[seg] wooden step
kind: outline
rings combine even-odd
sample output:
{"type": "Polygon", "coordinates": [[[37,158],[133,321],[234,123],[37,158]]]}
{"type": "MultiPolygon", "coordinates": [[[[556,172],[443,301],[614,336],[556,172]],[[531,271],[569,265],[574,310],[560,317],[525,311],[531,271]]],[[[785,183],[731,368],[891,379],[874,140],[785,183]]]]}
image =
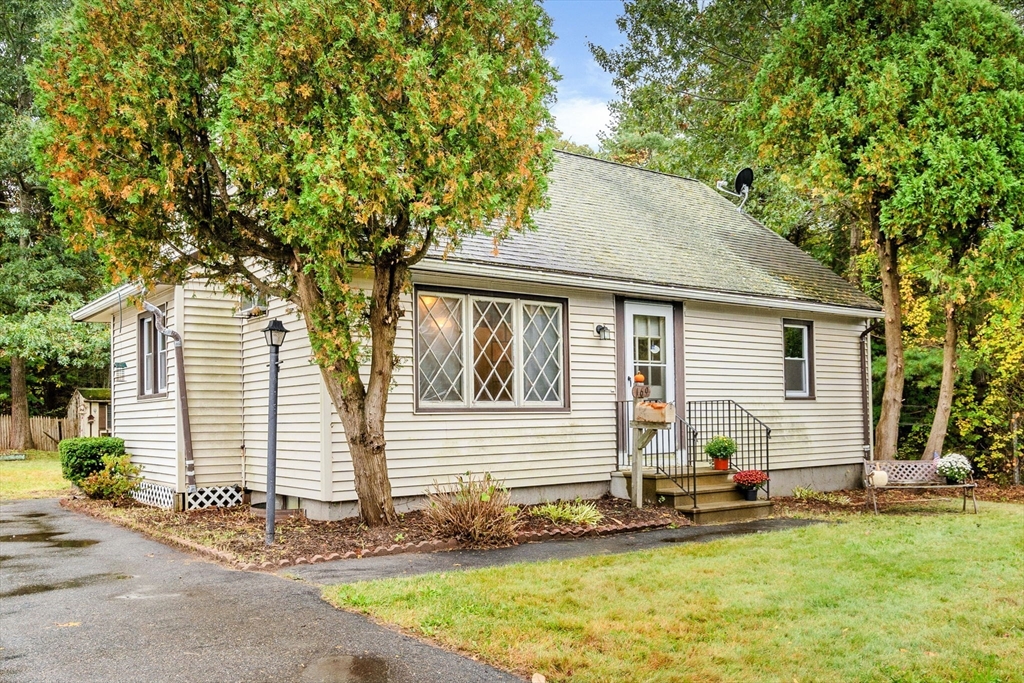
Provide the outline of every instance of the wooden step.
{"type": "Polygon", "coordinates": [[[699,503],[697,508],[680,505],[676,509],[683,513],[696,524],[711,524],[740,521],[757,519],[769,516],[772,508],[772,503],[768,500],[760,500],[756,501],[730,501],[707,503],[699,503]]]}
{"type": "MultiPolygon", "coordinates": [[[[731,483],[719,485],[697,486],[697,505],[704,503],[734,501],[744,500],[744,493],[731,483]]],[[[666,501],[671,506],[678,507],[674,501],[678,500],[681,505],[692,505],[692,496],[677,487],[658,489],[658,496],[666,501]]]]}

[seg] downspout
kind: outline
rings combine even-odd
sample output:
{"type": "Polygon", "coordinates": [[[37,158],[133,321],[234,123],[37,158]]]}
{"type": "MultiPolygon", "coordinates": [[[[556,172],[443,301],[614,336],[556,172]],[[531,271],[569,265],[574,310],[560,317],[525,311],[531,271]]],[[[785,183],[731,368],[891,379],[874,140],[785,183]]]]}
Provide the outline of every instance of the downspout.
{"type": "Polygon", "coordinates": [[[196,484],[186,385],[183,356],[182,338],[179,333],[163,326],[164,315],[160,308],[149,302],[144,302],[145,309],[154,315],[154,323],[158,332],[173,339],[174,343],[176,367],[175,368],[178,387],[179,406],[182,417],[182,427],[185,456],[186,480],[187,492],[192,493],[196,492],[196,484]]]}
{"type": "Polygon", "coordinates": [[[873,460],[872,427],[871,423],[872,411],[871,397],[870,354],[869,344],[872,325],[870,321],[859,337],[862,407],[863,437],[863,451],[865,460],[873,460]]]}

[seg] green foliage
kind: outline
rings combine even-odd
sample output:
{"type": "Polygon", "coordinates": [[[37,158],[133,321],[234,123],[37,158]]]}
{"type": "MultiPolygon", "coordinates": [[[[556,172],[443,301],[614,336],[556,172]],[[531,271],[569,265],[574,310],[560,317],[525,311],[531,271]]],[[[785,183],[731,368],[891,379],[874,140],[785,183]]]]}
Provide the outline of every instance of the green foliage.
{"type": "Polygon", "coordinates": [[[484,547],[506,545],[512,542],[521,524],[518,520],[520,509],[510,504],[510,492],[487,473],[478,476],[468,472],[464,475],[457,476],[454,484],[447,486],[435,482],[427,493],[429,504],[425,513],[434,533],[444,537],[455,538],[471,545],[484,547]]]}
{"type": "Polygon", "coordinates": [[[108,500],[116,504],[125,502],[130,498],[131,494],[141,483],[139,476],[142,468],[131,463],[131,456],[126,454],[121,456],[107,455],[102,456],[103,469],[91,474],[79,483],[80,487],[90,498],[108,500]]]}
{"type": "Polygon", "coordinates": [[[603,519],[603,515],[598,511],[595,503],[578,500],[574,502],[562,501],[554,503],[549,503],[532,508],[529,513],[533,516],[543,517],[556,524],[596,525],[603,519]]]}
{"type": "Polygon", "coordinates": [[[147,285],[204,276],[232,291],[250,290],[292,301],[305,322],[313,352],[345,428],[355,466],[362,515],[370,524],[395,518],[384,463],[383,420],[394,367],[394,341],[410,267],[434,248],[446,254],[466,235],[482,232],[499,239],[534,226],[532,212],[545,204],[546,174],[552,164],[550,118],[545,103],[553,93],[554,70],[543,54],[553,39],[549,20],[535,0],[364,0],[140,1],[79,0],[48,44],[34,76],[46,127],[39,137],[39,163],[50,170],[55,216],[82,245],[98,245],[120,277],[141,279],[147,285]]]}
{"type": "Polygon", "coordinates": [[[125,453],[123,439],[112,437],[79,437],[62,440],[59,445],[59,450],[61,457],[61,467],[64,478],[77,484],[90,475],[104,468],[104,457],[108,456],[119,457],[125,453]]]}
{"type": "Polygon", "coordinates": [[[368,297],[350,284],[359,270],[418,259],[432,243],[450,249],[466,233],[487,230],[497,237],[532,226],[531,210],[543,203],[550,140],[544,100],[551,94],[552,72],[542,52],[552,39],[546,15],[530,0],[494,0],[435,4],[415,0],[369,3],[347,0],[238,3],[212,0],[182,4],[166,0],[115,5],[95,0],[81,0],[47,48],[45,63],[38,72],[40,99],[48,119],[40,156],[52,169],[56,215],[85,243],[95,243],[111,257],[121,275],[147,281],[186,279],[194,269],[234,287],[257,287],[284,298],[295,298],[295,272],[312,275],[323,300],[302,302],[318,362],[347,369],[356,381],[361,339],[367,338],[368,297]],[[258,279],[247,266],[252,258],[269,270],[258,279]]]}
{"type": "Polygon", "coordinates": [[[714,437],[707,442],[704,447],[705,454],[714,459],[729,459],[736,453],[736,443],[732,438],[720,435],[714,437]]]}
{"type": "MultiPolygon", "coordinates": [[[[61,0],[9,0],[0,13],[0,34],[4,35],[0,61],[0,369],[6,370],[12,357],[25,359],[35,408],[53,407],[53,403],[65,403],[70,394],[69,380],[93,369],[102,369],[106,364],[107,333],[100,327],[71,324],[67,314],[102,284],[103,267],[93,250],[72,251],[51,219],[51,205],[45,175],[34,167],[31,140],[40,127],[39,113],[25,66],[38,59],[49,24],[60,16],[67,4],[61,0]]],[[[10,410],[9,378],[0,379],[0,412],[10,410]]]]}
{"type": "Polygon", "coordinates": [[[826,492],[820,492],[808,487],[796,486],[793,490],[793,497],[799,500],[804,500],[822,502],[835,505],[849,505],[851,501],[850,497],[845,495],[826,492]]]}

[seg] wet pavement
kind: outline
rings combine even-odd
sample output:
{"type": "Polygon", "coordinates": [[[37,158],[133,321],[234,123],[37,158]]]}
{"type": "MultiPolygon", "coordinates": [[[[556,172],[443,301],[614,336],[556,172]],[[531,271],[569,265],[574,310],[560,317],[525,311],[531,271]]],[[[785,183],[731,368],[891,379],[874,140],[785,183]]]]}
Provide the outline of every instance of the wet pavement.
{"type": "Polygon", "coordinates": [[[755,521],[706,526],[693,526],[614,535],[602,537],[532,543],[493,550],[465,550],[424,554],[409,554],[322,563],[286,568],[280,574],[317,584],[326,585],[414,575],[435,572],[464,570],[526,562],[569,559],[582,556],[615,554],[666,547],[666,544],[707,542],[732,536],[765,533],[801,527],[821,522],[796,519],[764,519],[755,521]]]}
{"type": "Polygon", "coordinates": [[[269,574],[233,571],[174,550],[119,527],[63,510],[53,499],[0,504],[0,680],[7,682],[50,682],[277,681],[369,683],[518,681],[516,677],[381,627],[360,616],[337,610],[320,599],[318,587],[307,581],[293,581],[269,574]]]}

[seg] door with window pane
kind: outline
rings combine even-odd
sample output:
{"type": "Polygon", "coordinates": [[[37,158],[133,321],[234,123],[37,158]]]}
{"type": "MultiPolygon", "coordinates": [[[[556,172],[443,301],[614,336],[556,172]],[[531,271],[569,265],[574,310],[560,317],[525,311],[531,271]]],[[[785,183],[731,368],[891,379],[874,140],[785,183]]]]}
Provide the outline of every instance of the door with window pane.
{"type": "MultiPolygon", "coordinates": [[[[632,377],[639,372],[645,376],[645,382],[651,389],[650,399],[671,402],[675,400],[674,387],[673,312],[672,305],[626,302],[625,307],[626,339],[625,349],[627,356],[625,361],[627,387],[632,387],[632,377]]],[[[631,395],[627,389],[626,396],[631,395]]]]}

